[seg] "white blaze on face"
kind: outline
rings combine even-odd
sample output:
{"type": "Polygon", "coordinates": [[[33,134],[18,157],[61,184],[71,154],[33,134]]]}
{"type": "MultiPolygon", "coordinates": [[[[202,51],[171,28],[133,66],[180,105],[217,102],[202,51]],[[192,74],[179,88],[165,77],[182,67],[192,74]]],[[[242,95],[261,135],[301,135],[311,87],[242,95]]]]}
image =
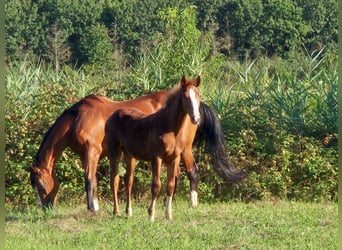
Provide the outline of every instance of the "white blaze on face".
{"type": "Polygon", "coordinates": [[[198,123],[200,119],[199,106],[199,104],[196,98],[196,94],[194,90],[192,89],[190,89],[189,94],[193,109],[193,113],[194,117],[193,117],[195,122],[198,123]]]}

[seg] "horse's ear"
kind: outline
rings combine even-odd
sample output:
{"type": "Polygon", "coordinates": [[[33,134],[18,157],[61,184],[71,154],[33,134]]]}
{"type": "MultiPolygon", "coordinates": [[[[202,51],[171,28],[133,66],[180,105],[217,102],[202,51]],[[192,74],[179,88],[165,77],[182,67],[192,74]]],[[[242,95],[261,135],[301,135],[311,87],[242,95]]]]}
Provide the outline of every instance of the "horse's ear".
{"type": "Polygon", "coordinates": [[[186,84],[186,79],[185,75],[183,75],[181,81],[181,86],[185,86],[186,84]]]}
{"type": "Polygon", "coordinates": [[[200,85],[201,79],[200,75],[198,75],[197,79],[196,77],[197,87],[200,85]]]}

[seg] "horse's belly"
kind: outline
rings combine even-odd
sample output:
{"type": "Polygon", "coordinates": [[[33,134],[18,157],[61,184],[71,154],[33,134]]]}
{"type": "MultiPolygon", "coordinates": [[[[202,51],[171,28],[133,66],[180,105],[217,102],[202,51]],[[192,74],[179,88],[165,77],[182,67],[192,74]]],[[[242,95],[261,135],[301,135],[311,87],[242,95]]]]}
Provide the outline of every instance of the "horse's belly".
{"type": "Polygon", "coordinates": [[[123,150],[125,154],[130,154],[135,158],[139,160],[143,160],[146,161],[150,160],[150,150],[146,145],[138,143],[134,143],[134,140],[130,140],[130,142],[128,142],[125,140],[121,140],[123,150]]]}

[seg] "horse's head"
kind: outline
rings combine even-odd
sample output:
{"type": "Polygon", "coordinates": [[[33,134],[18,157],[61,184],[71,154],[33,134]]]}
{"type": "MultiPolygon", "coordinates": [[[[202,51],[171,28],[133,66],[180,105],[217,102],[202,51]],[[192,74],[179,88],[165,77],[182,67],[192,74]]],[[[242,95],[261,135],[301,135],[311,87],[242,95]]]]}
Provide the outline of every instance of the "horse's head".
{"type": "Polygon", "coordinates": [[[31,167],[27,169],[30,173],[30,179],[32,186],[36,191],[38,196],[39,206],[40,204],[41,208],[45,209],[49,207],[53,207],[55,205],[57,198],[57,193],[59,186],[59,182],[55,173],[51,173],[47,170],[36,167],[31,167]]]}
{"type": "Polygon", "coordinates": [[[201,79],[199,75],[195,80],[187,79],[184,75],[181,80],[181,84],[183,92],[182,101],[184,110],[189,114],[192,123],[198,125],[200,122],[201,116],[199,111],[200,103],[200,97],[198,87],[200,84],[201,79]]]}

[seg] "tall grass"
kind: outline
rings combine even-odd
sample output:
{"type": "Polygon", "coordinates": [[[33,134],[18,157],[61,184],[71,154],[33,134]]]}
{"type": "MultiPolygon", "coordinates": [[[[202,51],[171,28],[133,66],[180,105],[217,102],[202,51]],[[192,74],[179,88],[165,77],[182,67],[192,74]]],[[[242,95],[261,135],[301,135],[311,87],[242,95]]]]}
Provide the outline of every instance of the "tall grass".
{"type": "Polygon", "coordinates": [[[302,135],[314,135],[318,136],[322,133],[337,133],[337,75],[336,66],[331,68],[332,61],[336,61],[336,56],[331,54],[319,54],[309,58],[304,57],[297,61],[290,61],[262,59],[245,64],[230,62],[223,64],[219,69],[225,73],[221,74],[218,80],[207,79],[210,85],[208,94],[210,103],[215,107],[218,113],[228,113],[233,111],[234,115],[238,112],[251,117],[258,115],[259,117],[261,110],[264,114],[260,118],[275,120],[279,126],[291,133],[296,133],[302,135]],[[212,82],[217,83],[217,86],[212,86],[212,82]]]}

